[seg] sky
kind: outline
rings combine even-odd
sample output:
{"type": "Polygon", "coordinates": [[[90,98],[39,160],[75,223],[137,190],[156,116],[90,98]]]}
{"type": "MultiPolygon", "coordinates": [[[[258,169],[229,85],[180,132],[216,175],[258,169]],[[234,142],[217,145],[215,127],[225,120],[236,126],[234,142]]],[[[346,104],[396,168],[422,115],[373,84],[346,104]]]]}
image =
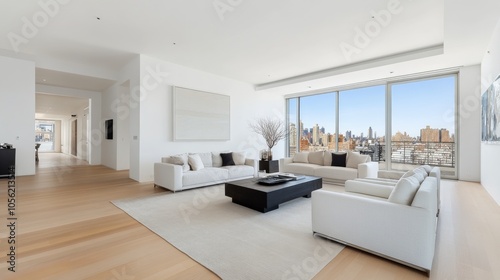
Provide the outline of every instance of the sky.
{"type": "MultiPolygon", "coordinates": [[[[444,128],[449,130],[450,134],[454,134],[455,124],[455,75],[437,78],[400,83],[391,84],[392,104],[392,134],[394,135],[397,131],[406,132],[413,137],[420,136],[420,130],[428,125],[432,128],[444,128]]],[[[385,84],[340,92],[339,103],[339,132],[344,135],[347,130],[352,130],[352,134],[358,136],[362,133],[367,136],[370,125],[378,137],[385,135],[385,84]]],[[[335,133],[335,93],[328,93],[300,98],[301,119],[305,128],[311,128],[317,123],[320,127],[324,127],[326,133],[335,133]]],[[[291,123],[297,117],[291,109],[291,123]]]]}

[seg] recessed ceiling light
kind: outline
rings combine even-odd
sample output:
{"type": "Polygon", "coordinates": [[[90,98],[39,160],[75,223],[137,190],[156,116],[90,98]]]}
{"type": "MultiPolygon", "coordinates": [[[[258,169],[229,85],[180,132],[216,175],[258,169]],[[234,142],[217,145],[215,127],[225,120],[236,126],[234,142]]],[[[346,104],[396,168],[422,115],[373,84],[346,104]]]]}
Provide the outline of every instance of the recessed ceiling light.
{"type": "Polygon", "coordinates": [[[46,82],[46,79],[42,79],[43,82],[46,82]]]}

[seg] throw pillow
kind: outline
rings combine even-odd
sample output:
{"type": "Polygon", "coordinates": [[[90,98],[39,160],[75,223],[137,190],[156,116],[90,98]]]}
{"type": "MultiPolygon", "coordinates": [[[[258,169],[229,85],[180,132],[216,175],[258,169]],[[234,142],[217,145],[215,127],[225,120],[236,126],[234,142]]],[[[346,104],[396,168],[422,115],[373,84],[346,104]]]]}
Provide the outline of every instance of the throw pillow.
{"type": "Polygon", "coordinates": [[[357,169],[359,164],[367,162],[369,162],[370,157],[367,155],[362,155],[358,153],[349,151],[348,150],[347,155],[346,167],[351,168],[357,169]]]}
{"type": "Polygon", "coordinates": [[[201,157],[200,158],[203,163],[204,167],[212,167],[212,153],[210,152],[207,152],[203,153],[191,153],[193,156],[193,154],[197,154],[201,157]]]}
{"type": "Polygon", "coordinates": [[[411,205],[415,195],[420,185],[417,179],[413,177],[407,177],[405,178],[401,178],[396,184],[388,199],[389,203],[390,202],[407,205],[411,205]]]}
{"type": "Polygon", "coordinates": [[[424,178],[428,176],[428,174],[423,167],[417,167],[419,168],[415,168],[413,171],[413,172],[418,173],[420,173],[424,178]]]}
{"type": "Polygon", "coordinates": [[[232,156],[232,153],[220,153],[220,155],[222,159],[222,166],[226,166],[235,165],[235,163],[232,156]]]}
{"type": "Polygon", "coordinates": [[[189,171],[190,168],[188,164],[188,156],[185,154],[181,155],[173,156],[170,157],[170,163],[177,165],[181,165],[183,168],[183,172],[189,171]]]}
{"type": "Polygon", "coordinates": [[[425,170],[428,174],[432,171],[432,167],[429,165],[422,165],[421,167],[425,169],[425,170]]]}
{"type": "Polygon", "coordinates": [[[419,184],[423,182],[425,178],[424,177],[421,172],[407,171],[401,178],[405,178],[412,177],[416,178],[419,182],[419,184]]]}
{"type": "Polygon", "coordinates": [[[318,151],[320,152],[310,152],[308,156],[308,162],[312,164],[321,165],[321,167],[324,163],[323,155],[323,151],[318,151]]]}
{"type": "MultiPolygon", "coordinates": [[[[215,167],[221,167],[222,165],[222,159],[220,155],[220,154],[219,150],[218,152],[212,152],[212,166],[215,167]]],[[[231,152],[229,151],[221,151],[225,153],[231,152]]]]}
{"type": "Polygon", "coordinates": [[[203,169],[204,167],[203,163],[199,155],[198,154],[188,155],[188,162],[191,167],[192,170],[197,171],[203,169]]]}
{"type": "Polygon", "coordinates": [[[295,163],[308,163],[308,152],[300,152],[295,154],[292,160],[295,163]]]}
{"type": "Polygon", "coordinates": [[[331,153],[332,157],[331,166],[333,166],[346,167],[346,163],[347,153],[331,153]]]}
{"type": "Polygon", "coordinates": [[[233,160],[235,165],[243,165],[245,164],[245,160],[246,152],[233,152],[232,155],[233,160]]]}

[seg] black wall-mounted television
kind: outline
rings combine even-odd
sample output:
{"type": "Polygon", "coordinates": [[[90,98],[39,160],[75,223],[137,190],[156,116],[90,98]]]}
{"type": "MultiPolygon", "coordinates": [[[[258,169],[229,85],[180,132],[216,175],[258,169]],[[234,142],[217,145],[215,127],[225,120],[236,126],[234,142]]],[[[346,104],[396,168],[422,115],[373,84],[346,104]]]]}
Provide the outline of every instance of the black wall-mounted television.
{"type": "Polygon", "coordinates": [[[105,135],[106,139],[108,139],[112,140],[113,138],[113,120],[111,119],[105,121],[105,135]]]}

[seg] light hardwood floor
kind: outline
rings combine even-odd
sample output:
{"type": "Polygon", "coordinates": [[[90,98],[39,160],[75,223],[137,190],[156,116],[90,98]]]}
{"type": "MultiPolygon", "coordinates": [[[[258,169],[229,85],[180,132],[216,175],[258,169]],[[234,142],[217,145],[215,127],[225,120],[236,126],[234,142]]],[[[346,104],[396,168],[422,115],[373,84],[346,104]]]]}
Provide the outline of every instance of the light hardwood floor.
{"type": "MultiPolygon", "coordinates": [[[[0,180],[0,207],[1,233],[0,279],[128,279],[219,279],[214,274],[147,229],[110,203],[111,200],[144,196],[167,191],[160,188],[154,188],[152,183],[139,183],[128,178],[128,171],[115,171],[102,166],[74,165],[83,163],[62,155],[42,154],[36,176],[18,177],[16,181],[17,197],[17,226],[16,230],[17,262],[15,274],[7,270],[7,226],[7,179],[0,180]]],[[[430,279],[500,279],[500,208],[479,184],[465,182],[442,180],[442,208],[439,222],[435,260],[430,279]]],[[[428,279],[424,273],[351,248],[346,248],[317,275],[314,279],[428,279]]]]}

